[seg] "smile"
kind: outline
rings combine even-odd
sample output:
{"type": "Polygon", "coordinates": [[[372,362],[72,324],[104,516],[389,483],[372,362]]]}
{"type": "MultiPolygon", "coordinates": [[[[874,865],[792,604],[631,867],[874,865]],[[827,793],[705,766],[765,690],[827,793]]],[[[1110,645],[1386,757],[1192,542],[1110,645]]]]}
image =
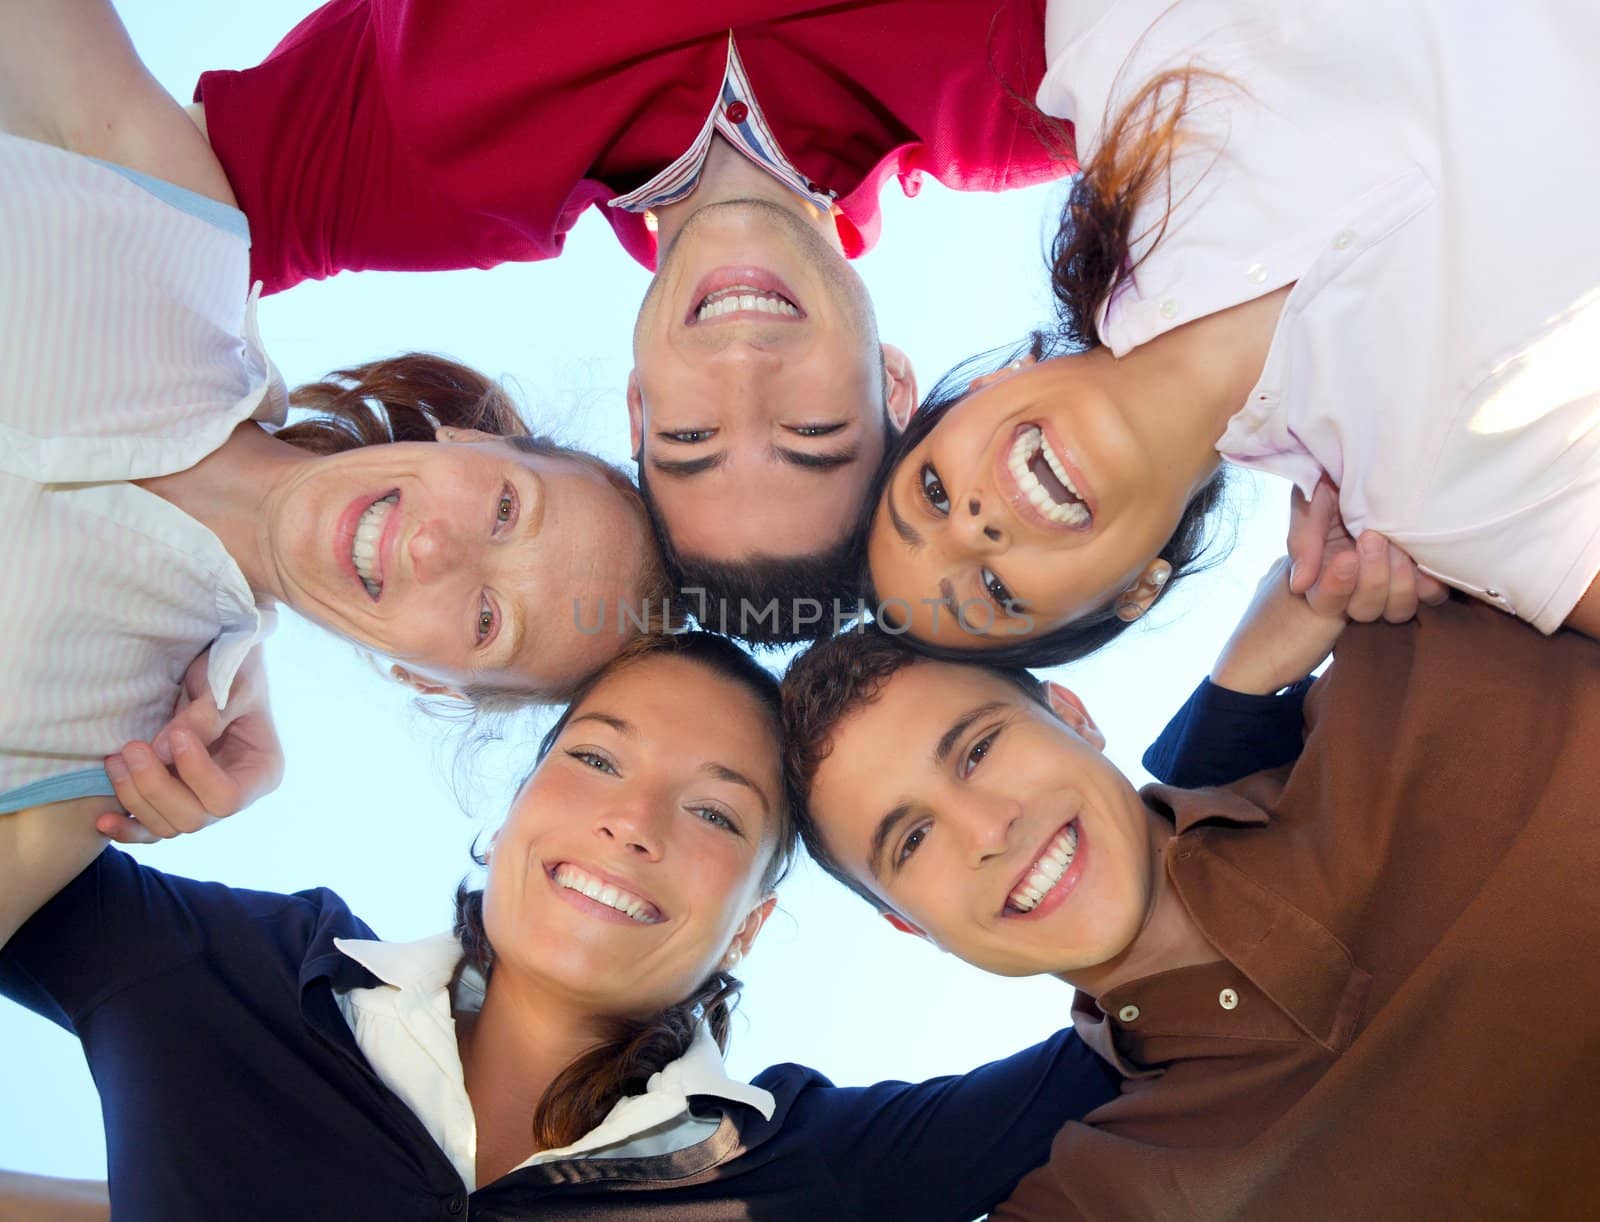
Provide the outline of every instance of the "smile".
{"type": "Polygon", "coordinates": [[[550,876],[557,888],[581,895],[597,904],[622,914],[639,924],[654,924],[662,920],[662,914],[656,906],[639,895],[570,863],[561,863],[555,867],[550,876]]]}
{"type": "Polygon", "coordinates": [[[1080,833],[1078,821],[1074,819],[1052,837],[1009,894],[1003,909],[1005,915],[1025,915],[1035,912],[1048,900],[1063,899],[1082,872],[1071,869],[1078,856],[1080,833]]]}
{"type": "Polygon", "coordinates": [[[1026,424],[1017,431],[1006,458],[1007,469],[1029,507],[1051,524],[1074,528],[1088,527],[1092,515],[1083,496],[1072,480],[1065,463],[1038,425],[1026,424]]]}
{"type": "Polygon", "coordinates": [[[792,289],[778,276],[763,268],[751,266],[728,266],[715,269],[704,276],[694,288],[691,307],[684,321],[689,325],[735,321],[794,323],[807,318],[806,312],[796,299],[792,289]]]}
{"type": "Polygon", "coordinates": [[[399,492],[392,492],[372,503],[362,514],[357,523],[351,547],[351,558],[357,575],[371,598],[375,601],[380,598],[383,587],[382,539],[390,513],[399,500],[399,492]]]}

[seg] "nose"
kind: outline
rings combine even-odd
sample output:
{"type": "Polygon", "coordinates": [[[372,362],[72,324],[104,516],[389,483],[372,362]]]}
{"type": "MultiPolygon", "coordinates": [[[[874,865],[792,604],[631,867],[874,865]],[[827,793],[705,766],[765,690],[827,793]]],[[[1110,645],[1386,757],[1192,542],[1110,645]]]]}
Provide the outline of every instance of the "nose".
{"type": "Polygon", "coordinates": [[[1004,551],[1009,545],[1009,537],[1001,508],[994,496],[973,492],[953,508],[950,517],[950,529],[956,541],[972,555],[993,555],[1004,551]]]}
{"type": "Polygon", "coordinates": [[[466,560],[466,544],[460,533],[453,524],[444,519],[432,519],[422,523],[409,539],[408,548],[414,576],[419,583],[426,584],[439,580],[458,570],[466,560]]]}
{"type": "Polygon", "coordinates": [[[650,861],[660,860],[664,846],[662,802],[649,796],[621,796],[601,813],[596,825],[596,834],[604,841],[627,850],[629,855],[650,861]]]}
{"type": "Polygon", "coordinates": [[[1012,798],[996,795],[988,798],[975,797],[963,802],[955,814],[954,823],[963,859],[970,868],[979,868],[993,859],[1002,856],[1011,848],[1023,814],[1021,803],[1012,798]]]}

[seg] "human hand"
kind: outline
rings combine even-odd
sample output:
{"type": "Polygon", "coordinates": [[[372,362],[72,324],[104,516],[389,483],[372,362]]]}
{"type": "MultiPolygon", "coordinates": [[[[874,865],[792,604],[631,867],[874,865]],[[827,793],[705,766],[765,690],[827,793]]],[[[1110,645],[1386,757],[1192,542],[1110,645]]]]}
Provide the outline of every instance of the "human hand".
{"type": "Polygon", "coordinates": [[[1421,572],[1409,555],[1376,531],[1363,532],[1358,541],[1351,538],[1338,511],[1338,489],[1323,475],[1309,501],[1293,488],[1287,547],[1291,564],[1289,590],[1304,596],[1313,609],[1328,614],[1341,614],[1356,622],[1371,622],[1380,618],[1394,624],[1413,619],[1419,603],[1435,605],[1448,598],[1448,589],[1441,582],[1421,572]]]}
{"type": "Polygon", "coordinates": [[[1311,605],[1306,598],[1292,591],[1288,579],[1290,560],[1286,557],[1278,559],[1258,583],[1253,599],[1215,662],[1209,679],[1218,686],[1246,694],[1270,695],[1308,675],[1326,658],[1348,620],[1342,612],[1327,613],[1311,605]]]}
{"type": "Polygon", "coordinates": [[[246,658],[233,683],[225,710],[218,710],[207,681],[208,650],[188,667],[172,720],[149,743],[131,742],[105,763],[125,815],[107,811],[95,824],[102,834],[120,843],[147,843],[198,830],[240,810],[277,787],[283,775],[283,753],[270,712],[265,674],[258,645],[246,658]]]}

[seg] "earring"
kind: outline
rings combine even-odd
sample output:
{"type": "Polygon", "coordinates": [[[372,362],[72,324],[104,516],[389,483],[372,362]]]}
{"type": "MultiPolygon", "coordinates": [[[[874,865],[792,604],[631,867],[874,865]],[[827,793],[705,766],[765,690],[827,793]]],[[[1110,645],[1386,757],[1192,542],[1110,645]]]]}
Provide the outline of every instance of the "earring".
{"type": "Polygon", "coordinates": [[[1150,575],[1149,580],[1150,584],[1158,589],[1162,588],[1167,582],[1171,574],[1170,568],[1162,567],[1154,570],[1150,575]]]}
{"type": "Polygon", "coordinates": [[[739,946],[735,943],[728,951],[724,958],[722,965],[722,970],[727,971],[731,971],[741,961],[743,952],[739,946]]]}

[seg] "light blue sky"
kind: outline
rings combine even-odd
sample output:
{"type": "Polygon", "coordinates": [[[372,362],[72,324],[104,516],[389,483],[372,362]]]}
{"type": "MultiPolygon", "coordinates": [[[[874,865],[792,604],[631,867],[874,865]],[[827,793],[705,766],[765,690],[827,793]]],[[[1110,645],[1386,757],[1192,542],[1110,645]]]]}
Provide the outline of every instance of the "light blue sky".
{"type": "MultiPolygon", "coordinates": [[[[289,761],[285,784],[257,807],[202,834],[140,852],[150,864],[178,873],[275,891],[329,885],[386,938],[418,938],[444,928],[475,830],[458,796],[492,827],[531,756],[538,725],[528,724],[484,757],[471,785],[452,786],[455,739],[449,727],[414,711],[403,693],[349,647],[287,615],[266,650],[273,697],[289,761]]],[[[292,386],[343,365],[411,348],[443,352],[514,381],[534,423],[622,465],[628,460],[623,400],[632,319],[647,280],[592,211],[576,228],[560,261],[447,274],[343,276],[264,301],[260,317],[267,347],[292,386]]],[[[783,886],[779,908],[742,971],[748,985],[730,1061],[742,1076],[781,1060],[812,1064],[842,1084],[959,1071],[1031,1043],[1066,1023],[1071,992],[1058,981],[990,978],[890,929],[837,885],[805,865],[783,886]]],[[[930,182],[916,200],[885,195],[883,241],[858,267],[876,295],[881,334],[910,353],[926,390],[943,370],[973,352],[1020,336],[1048,312],[1041,248],[1060,203],[1059,188],[992,196],[957,196],[930,182]]],[[[1208,666],[1263,568],[1281,548],[1288,485],[1239,478],[1240,544],[1225,567],[1178,587],[1150,623],[1097,660],[1056,675],[1079,692],[1107,733],[1112,759],[1140,781],[1139,754],[1208,666]]],[[[0,1003],[0,1166],[69,1175],[104,1175],[104,1152],[97,1099],[75,1040],[26,1012],[0,1003]]],[[[162,83],[186,100],[201,69],[254,64],[312,5],[306,0],[227,5],[189,0],[125,0],[119,7],[141,53],[162,83]]]]}

